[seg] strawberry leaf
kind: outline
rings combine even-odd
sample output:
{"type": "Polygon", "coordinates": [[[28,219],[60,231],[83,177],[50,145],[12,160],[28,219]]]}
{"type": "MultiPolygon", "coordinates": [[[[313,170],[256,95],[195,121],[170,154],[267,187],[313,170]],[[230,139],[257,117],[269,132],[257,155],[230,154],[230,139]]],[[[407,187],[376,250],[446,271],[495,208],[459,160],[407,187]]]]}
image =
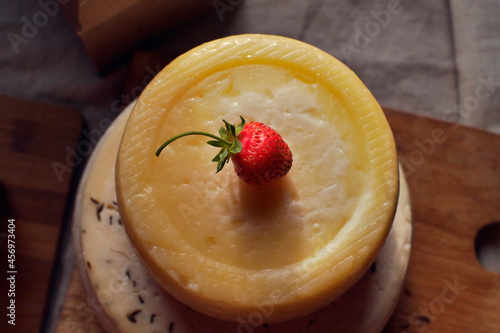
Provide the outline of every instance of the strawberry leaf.
{"type": "Polygon", "coordinates": [[[222,125],[219,129],[219,134],[221,138],[226,139],[227,139],[227,132],[226,130],[222,125]]]}
{"type": "Polygon", "coordinates": [[[246,122],[244,118],[241,115],[240,117],[241,121],[236,127],[236,136],[241,132],[244,127],[246,122]]]}
{"type": "Polygon", "coordinates": [[[208,142],[207,140],[207,144],[208,144],[215,147],[224,147],[226,146],[225,143],[217,140],[209,140],[208,142]]]}
{"type": "Polygon", "coordinates": [[[212,162],[219,162],[221,158],[221,155],[225,149],[223,149],[225,148],[221,149],[217,155],[212,159],[212,162]]]}
{"type": "Polygon", "coordinates": [[[238,153],[241,152],[242,148],[242,145],[240,141],[239,140],[235,140],[229,150],[230,153],[233,154],[233,155],[238,153]]]}
{"type": "Polygon", "coordinates": [[[227,149],[223,149],[217,156],[218,156],[219,160],[218,159],[217,169],[216,173],[220,172],[223,168],[225,164],[229,161],[229,156],[228,151],[227,149]]]}
{"type": "Polygon", "coordinates": [[[232,136],[235,138],[236,138],[236,130],[234,125],[232,124],[230,124],[230,128],[232,136]]]}
{"type": "Polygon", "coordinates": [[[227,140],[230,141],[236,137],[233,134],[232,128],[230,127],[235,127],[227,122],[228,121],[223,120],[224,123],[226,128],[225,128],[227,135],[227,140]]]}

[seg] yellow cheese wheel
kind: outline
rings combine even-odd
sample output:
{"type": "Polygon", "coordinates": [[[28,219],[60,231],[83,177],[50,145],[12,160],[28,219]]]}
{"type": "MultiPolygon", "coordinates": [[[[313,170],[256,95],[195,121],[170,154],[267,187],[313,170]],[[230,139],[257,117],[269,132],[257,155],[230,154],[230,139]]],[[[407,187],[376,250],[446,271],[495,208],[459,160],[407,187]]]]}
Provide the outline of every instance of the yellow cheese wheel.
{"type": "Polygon", "coordinates": [[[201,45],[176,59],[154,78],[140,97],[127,123],[119,150],[116,169],[116,186],[118,203],[125,228],[139,255],[159,284],[172,295],[194,309],[220,319],[236,321],[266,307],[266,323],[277,322],[306,315],[338,298],[360,278],[373,261],[388,235],[395,212],[398,192],[398,168],[394,139],[380,106],[355,74],[335,58],[312,46],[292,39],[266,35],[239,35],[225,38],[201,45]],[[218,151],[199,137],[187,137],[172,144],[157,158],[154,151],[167,139],[184,131],[197,130],[216,133],[222,119],[237,122],[240,115],[251,121],[260,121],[278,130],[293,152],[294,163],[288,175],[281,180],[267,185],[253,186],[240,181],[230,166],[217,174],[211,159],[218,151]]]}

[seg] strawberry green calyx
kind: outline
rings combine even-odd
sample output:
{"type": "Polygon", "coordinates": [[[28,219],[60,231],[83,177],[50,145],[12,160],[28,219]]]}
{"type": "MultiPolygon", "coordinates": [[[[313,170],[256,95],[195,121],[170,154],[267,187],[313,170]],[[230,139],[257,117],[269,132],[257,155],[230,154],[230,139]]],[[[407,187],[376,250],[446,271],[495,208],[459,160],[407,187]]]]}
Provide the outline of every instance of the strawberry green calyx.
{"type": "Polygon", "coordinates": [[[209,137],[213,139],[206,142],[211,146],[221,148],[219,152],[212,160],[212,162],[217,162],[217,169],[216,173],[220,172],[233,155],[240,153],[242,149],[242,145],[238,138],[238,136],[244,127],[246,122],[244,118],[240,116],[241,122],[236,126],[227,122],[223,119],[224,125],[219,128],[219,136],[210,133],[199,131],[191,131],[179,134],[171,138],[162,144],[157,150],[155,154],[158,157],[166,146],[180,138],[191,135],[201,135],[209,137]]]}

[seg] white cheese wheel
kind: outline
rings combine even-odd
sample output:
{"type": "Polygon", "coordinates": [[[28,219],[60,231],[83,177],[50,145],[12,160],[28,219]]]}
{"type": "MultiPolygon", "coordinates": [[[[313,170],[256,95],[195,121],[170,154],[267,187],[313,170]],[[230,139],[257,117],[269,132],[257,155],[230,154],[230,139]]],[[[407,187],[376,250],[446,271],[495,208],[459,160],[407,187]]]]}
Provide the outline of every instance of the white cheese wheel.
{"type": "Polygon", "coordinates": [[[298,319],[275,324],[268,324],[266,319],[274,310],[274,304],[270,302],[260,304],[257,310],[235,322],[219,320],[193,310],[166,293],[154,280],[136,253],[124,229],[116,206],[115,179],[115,165],[118,148],[127,119],[133,106],[131,104],[115,121],[98,144],[85,170],[76,199],[73,229],[79,268],[90,303],[94,308],[101,322],[108,332],[174,332],[178,333],[249,332],[284,332],[288,333],[314,331],[365,333],[380,332],[395,308],[402,286],[410,255],[412,223],[408,190],[404,177],[401,178],[398,208],[391,231],[375,262],[358,283],[334,302],[313,313],[298,319]]]}

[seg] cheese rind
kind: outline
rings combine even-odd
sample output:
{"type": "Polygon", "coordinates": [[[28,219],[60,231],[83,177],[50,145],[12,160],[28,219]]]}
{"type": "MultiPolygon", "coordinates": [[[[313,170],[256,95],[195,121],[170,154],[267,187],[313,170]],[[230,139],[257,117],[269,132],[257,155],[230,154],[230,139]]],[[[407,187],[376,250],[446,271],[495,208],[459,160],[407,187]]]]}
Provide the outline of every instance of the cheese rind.
{"type": "Polygon", "coordinates": [[[397,159],[393,137],[381,108],[355,74],[333,57],[307,44],[281,37],[258,35],[244,35],[226,38],[205,44],[176,59],[155,78],[140,97],[125,129],[118,157],[116,179],[118,204],[129,237],[157,281],[171,294],[194,309],[218,318],[234,321],[255,311],[260,304],[271,302],[275,309],[266,321],[276,322],[304,315],[324,306],[342,294],[359,279],[374,259],[388,234],[396,208],[398,185],[397,159]],[[242,183],[228,167],[215,176],[210,159],[215,152],[196,137],[169,146],[158,159],[154,154],[163,141],[181,132],[193,129],[216,133],[221,118],[237,120],[241,115],[250,120],[257,120],[277,129],[295,154],[291,172],[283,180],[264,186],[254,187],[242,183]]]}
{"type": "MultiPolygon", "coordinates": [[[[369,333],[381,332],[398,301],[410,255],[412,230],[410,200],[405,179],[401,177],[401,187],[397,211],[392,228],[371,269],[349,290],[334,302],[311,314],[291,321],[267,325],[267,315],[274,310],[274,303],[262,303],[258,311],[240,319],[237,323],[219,320],[202,314],[187,307],[166,293],[151,277],[147,267],[142,264],[127,236],[114,203],[116,196],[114,188],[114,167],[119,144],[127,118],[132,108],[131,104],[108,130],[95,150],[82,178],[75,206],[73,231],[78,259],[77,264],[87,293],[86,302],[94,307],[95,312],[108,332],[134,333],[138,330],[161,333],[169,332],[170,324],[177,333],[233,332],[300,333],[308,330],[334,332],[369,333]],[[101,204],[105,204],[99,215],[97,213],[101,204]]],[[[283,278],[287,281],[293,278],[291,274],[283,278]]]]}

